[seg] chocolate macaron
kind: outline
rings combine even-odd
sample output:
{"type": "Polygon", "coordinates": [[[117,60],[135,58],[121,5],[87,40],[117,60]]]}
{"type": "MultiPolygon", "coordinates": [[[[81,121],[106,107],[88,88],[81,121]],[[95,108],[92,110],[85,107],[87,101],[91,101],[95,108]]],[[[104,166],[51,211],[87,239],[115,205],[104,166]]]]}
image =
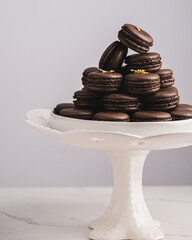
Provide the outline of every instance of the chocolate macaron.
{"type": "Polygon", "coordinates": [[[136,26],[129,24],[124,24],[118,34],[118,37],[121,42],[126,46],[135,51],[141,53],[145,53],[149,51],[149,49],[153,44],[153,38],[146,32],[140,28],[136,26]]]}
{"type": "Polygon", "coordinates": [[[135,122],[154,122],[171,121],[172,119],[172,118],[170,114],[166,112],[156,111],[137,111],[139,112],[135,112],[132,117],[132,121],[135,122]]]}
{"type": "Polygon", "coordinates": [[[143,108],[148,110],[167,111],[174,110],[172,109],[176,108],[179,102],[178,90],[174,87],[169,87],[171,88],[164,88],[160,89],[157,93],[154,94],[149,96],[145,96],[143,99],[143,108]]]}
{"type": "Polygon", "coordinates": [[[124,91],[128,94],[139,96],[142,96],[152,94],[157,92],[160,88],[160,80],[159,75],[152,73],[148,73],[144,72],[146,73],[137,73],[127,74],[124,78],[124,91]]]}
{"type": "Polygon", "coordinates": [[[136,70],[139,69],[143,69],[147,71],[148,72],[152,72],[156,71],[160,69],[162,65],[161,60],[160,54],[155,52],[148,52],[150,53],[142,54],[135,54],[131,55],[126,58],[125,62],[127,65],[126,67],[130,69],[136,70]]]}
{"type": "Polygon", "coordinates": [[[64,109],[60,111],[60,115],[63,116],[73,118],[88,120],[92,119],[93,115],[94,115],[94,111],[89,109],[72,108],[67,108],[65,109],[64,109]]]}
{"type": "Polygon", "coordinates": [[[87,81],[88,75],[92,72],[100,72],[100,70],[98,68],[94,67],[88,67],[90,68],[86,68],[83,72],[82,77],[82,81],[83,83],[87,81]]]}
{"type": "Polygon", "coordinates": [[[103,103],[106,110],[108,111],[125,112],[134,112],[139,110],[139,98],[134,96],[132,96],[122,93],[109,93],[111,94],[106,94],[103,99],[103,103]]]}
{"type": "Polygon", "coordinates": [[[119,112],[99,112],[95,114],[93,118],[93,120],[103,121],[107,121],[122,122],[129,122],[130,120],[129,115],[125,113],[119,112]]]}
{"type": "Polygon", "coordinates": [[[177,109],[183,110],[187,110],[192,111],[192,105],[186,104],[178,104],[177,107],[177,109]]]}
{"type": "Polygon", "coordinates": [[[84,86],[90,90],[98,92],[114,92],[119,90],[122,86],[123,81],[123,77],[122,74],[116,72],[112,72],[104,71],[100,69],[94,68],[87,68],[83,73],[82,82],[84,86]]]}
{"type": "Polygon", "coordinates": [[[160,77],[161,88],[164,88],[172,86],[174,84],[175,80],[173,77],[173,71],[170,69],[162,69],[155,72],[155,73],[159,75],[160,77]]]}
{"type": "Polygon", "coordinates": [[[120,69],[127,54],[128,48],[120,42],[118,41],[116,41],[109,45],[109,46],[104,52],[101,57],[99,63],[99,68],[100,68],[104,70],[110,71],[111,70],[116,70],[120,69]]]}
{"type": "Polygon", "coordinates": [[[172,117],[173,121],[179,120],[183,120],[192,119],[192,110],[184,110],[180,108],[177,108],[177,107],[172,111],[170,113],[172,117]]]}
{"type": "Polygon", "coordinates": [[[72,103],[59,103],[61,104],[57,104],[57,105],[54,109],[53,113],[58,114],[59,114],[62,109],[69,108],[73,108],[74,106],[74,104],[72,103]]]}
{"type": "Polygon", "coordinates": [[[73,100],[75,107],[83,108],[87,108],[92,109],[92,108],[96,109],[100,109],[102,106],[102,104],[103,94],[96,92],[94,92],[84,87],[82,90],[76,91],[74,94],[73,98],[77,100],[73,100]]]}

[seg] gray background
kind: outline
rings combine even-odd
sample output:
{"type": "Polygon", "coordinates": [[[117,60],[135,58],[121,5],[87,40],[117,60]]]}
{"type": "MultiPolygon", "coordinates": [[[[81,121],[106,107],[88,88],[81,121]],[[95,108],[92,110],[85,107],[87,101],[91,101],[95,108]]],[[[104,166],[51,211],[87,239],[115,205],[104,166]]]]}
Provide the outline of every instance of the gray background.
{"type": "MultiPolygon", "coordinates": [[[[102,151],[86,149],[65,145],[26,126],[24,122],[26,112],[31,109],[38,108],[53,108],[58,102],[72,102],[73,92],[81,88],[81,75],[83,70],[90,66],[96,66],[102,53],[109,44],[117,39],[117,32],[124,23],[132,23],[144,29],[154,37],[154,47],[150,50],[160,52],[164,67],[173,69],[176,82],[183,103],[192,103],[191,88],[192,22],[191,10],[192,6],[192,0],[172,1],[145,1],[114,1],[110,0],[100,1],[83,0],[79,1],[38,0],[18,0],[14,1],[6,0],[0,2],[0,107],[1,111],[0,138],[1,147],[0,156],[0,187],[71,186],[106,185],[112,185],[112,176],[111,167],[106,154],[102,151]]],[[[147,159],[144,171],[144,184],[153,185],[177,185],[192,184],[192,147],[181,149],[151,152],[147,159]]]]}

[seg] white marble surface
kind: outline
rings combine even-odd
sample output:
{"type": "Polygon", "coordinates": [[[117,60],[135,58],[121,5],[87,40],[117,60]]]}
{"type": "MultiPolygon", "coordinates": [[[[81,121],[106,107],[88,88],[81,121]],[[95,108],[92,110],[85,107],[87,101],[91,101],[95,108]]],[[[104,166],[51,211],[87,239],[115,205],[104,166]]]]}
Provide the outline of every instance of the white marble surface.
{"type": "MultiPolygon", "coordinates": [[[[99,217],[103,214],[109,203],[112,191],[112,188],[106,187],[96,187],[92,188],[41,188],[17,189],[0,189],[0,240],[83,240],[88,239],[89,230],[87,226],[90,221],[99,217]]],[[[165,235],[165,240],[192,240],[192,187],[145,187],[144,192],[147,204],[153,217],[161,221],[161,228],[165,235]]]]}

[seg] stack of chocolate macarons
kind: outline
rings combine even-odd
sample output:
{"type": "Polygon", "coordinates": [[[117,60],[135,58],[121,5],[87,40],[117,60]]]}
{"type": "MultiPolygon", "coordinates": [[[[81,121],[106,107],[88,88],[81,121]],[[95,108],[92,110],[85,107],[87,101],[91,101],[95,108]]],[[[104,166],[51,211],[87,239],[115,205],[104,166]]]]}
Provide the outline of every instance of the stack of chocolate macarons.
{"type": "Polygon", "coordinates": [[[175,81],[172,69],[161,69],[162,64],[160,54],[155,52],[149,52],[150,48],[153,44],[153,38],[147,32],[136,26],[129,24],[124,24],[118,34],[119,41],[115,41],[109,45],[102,55],[99,62],[98,67],[90,67],[84,70],[82,80],[83,88],[75,92],[73,98],[75,99],[73,103],[64,103],[58,104],[54,110],[54,113],[62,116],[81,119],[108,121],[120,121],[127,122],[132,121],[137,122],[182,120],[192,118],[192,106],[187,104],[179,104],[179,97],[177,88],[173,86],[175,81]],[[138,53],[127,56],[129,48],[138,53]]]}

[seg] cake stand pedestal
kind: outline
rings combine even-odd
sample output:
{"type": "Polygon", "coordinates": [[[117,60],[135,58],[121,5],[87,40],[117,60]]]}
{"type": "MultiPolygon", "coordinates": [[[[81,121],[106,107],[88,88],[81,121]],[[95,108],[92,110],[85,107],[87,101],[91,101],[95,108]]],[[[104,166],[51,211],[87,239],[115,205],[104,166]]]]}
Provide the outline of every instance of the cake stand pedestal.
{"type": "Polygon", "coordinates": [[[31,126],[46,134],[53,136],[65,143],[79,146],[106,150],[111,161],[113,172],[113,192],[110,204],[103,216],[99,219],[93,221],[88,225],[92,229],[89,235],[89,239],[102,240],[118,240],[122,239],[143,240],[148,240],[163,239],[165,235],[161,232],[159,222],[153,219],[146,205],[142,188],[142,173],[145,160],[150,150],[167,149],[188,146],[192,145],[192,120],[179,121],[175,122],[151,123],[124,123],[104,122],[73,119],[58,116],[50,112],[50,110],[41,110],[36,109],[27,113],[27,123],[31,126]]]}
{"type": "Polygon", "coordinates": [[[162,239],[164,236],[160,230],[158,224],[152,218],[145,203],[142,188],[142,175],[144,163],[147,156],[149,152],[148,150],[136,150],[114,151],[112,150],[108,152],[112,165],[114,182],[113,187],[113,193],[111,201],[109,206],[104,215],[98,220],[92,222],[89,226],[94,229],[90,234],[89,238],[96,239],[138,239],[136,240],[145,239],[162,239]]]}

